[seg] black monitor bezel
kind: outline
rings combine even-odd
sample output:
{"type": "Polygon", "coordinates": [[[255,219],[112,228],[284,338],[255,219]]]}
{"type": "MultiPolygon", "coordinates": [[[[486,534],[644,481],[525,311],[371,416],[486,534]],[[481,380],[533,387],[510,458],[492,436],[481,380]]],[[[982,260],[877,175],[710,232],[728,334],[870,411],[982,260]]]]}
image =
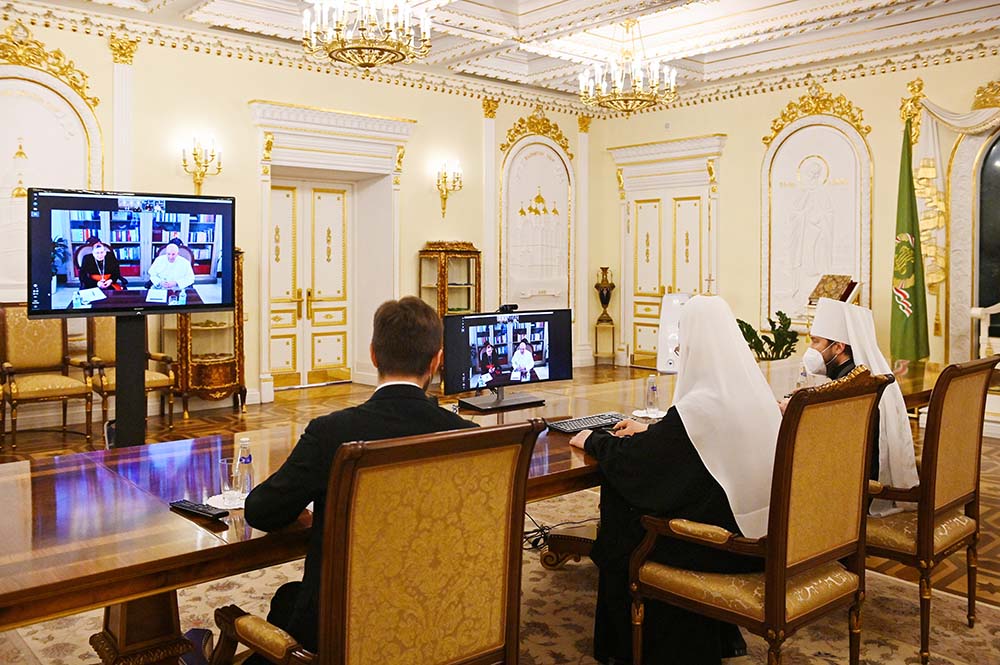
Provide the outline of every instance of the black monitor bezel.
{"type": "MultiPolygon", "coordinates": [[[[154,314],[191,314],[205,312],[235,311],[236,301],[236,237],[236,196],[175,193],[80,189],[75,188],[32,187],[28,189],[28,202],[26,208],[26,234],[27,273],[25,299],[28,319],[79,318],[102,316],[142,316],[154,314]],[[228,231],[231,238],[229,257],[223,275],[229,274],[231,302],[173,305],[155,303],[137,307],[55,310],[51,309],[51,295],[48,310],[38,311],[31,308],[31,289],[33,269],[32,230],[31,204],[37,194],[104,196],[111,197],[164,198],[228,202],[231,212],[228,231]]],[[[225,227],[223,233],[222,254],[226,254],[225,227]]]]}
{"type": "MultiPolygon", "coordinates": [[[[561,307],[533,310],[518,310],[506,313],[496,312],[482,312],[455,314],[448,314],[443,317],[443,347],[447,333],[448,319],[456,319],[478,317],[518,316],[543,314],[553,312],[566,312],[568,319],[568,346],[569,350],[568,363],[568,377],[548,378],[536,381],[521,383],[521,382],[506,384],[496,388],[515,389],[523,388],[528,391],[533,386],[554,381],[567,381],[573,379],[573,312],[571,308],[561,307]]],[[[444,395],[451,395],[488,389],[486,388],[460,388],[456,390],[449,390],[447,368],[445,368],[442,377],[441,388],[444,395]]],[[[448,354],[444,349],[444,357],[446,363],[448,354]]]]}

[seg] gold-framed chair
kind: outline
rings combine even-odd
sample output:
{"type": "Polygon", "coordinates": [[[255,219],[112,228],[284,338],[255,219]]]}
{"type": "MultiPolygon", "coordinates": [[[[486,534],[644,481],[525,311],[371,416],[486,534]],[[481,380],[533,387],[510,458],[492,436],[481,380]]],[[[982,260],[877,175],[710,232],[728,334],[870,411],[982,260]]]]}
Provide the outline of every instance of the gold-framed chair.
{"type": "Polygon", "coordinates": [[[632,593],[633,664],[641,665],[644,598],[651,598],[744,627],[768,640],[768,665],[780,664],[782,642],[803,625],[838,608],[849,606],[850,663],[859,663],[861,611],[865,588],[865,532],[869,463],[878,401],[885,387],[894,380],[892,376],[874,376],[861,365],[843,379],[814,388],[798,390],[788,403],[779,432],[774,462],[767,536],[756,539],[742,538],[720,527],[678,519],[642,518],[647,534],[630,559],[630,589],[632,593]],[[764,558],[763,573],[706,573],[686,570],[647,560],[659,537],[670,537],[737,554],[764,558]]]}
{"type": "Polygon", "coordinates": [[[986,398],[994,368],[1000,360],[1000,355],[947,366],[937,379],[930,398],[919,471],[920,485],[909,489],[881,486],[873,489],[873,495],[885,499],[917,503],[917,510],[868,519],[867,550],[869,554],[886,558],[917,568],[919,572],[920,619],[920,659],[923,664],[929,663],[931,576],[936,565],[961,548],[966,547],[968,595],[968,623],[971,628],[975,622],[977,547],[981,526],[979,513],[981,452],[986,398]]]}
{"type": "MultiPolygon", "coordinates": [[[[102,424],[108,420],[108,399],[116,393],[116,326],[115,317],[105,316],[87,318],[88,371],[92,374],[93,390],[101,396],[102,424]]],[[[166,403],[166,414],[169,429],[173,429],[173,401],[175,384],[174,360],[168,355],[143,349],[147,362],[157,363],[163,371],[154,371],[146,368],[144,372],[144,389],[146,394],[156,391],[160,392],[160,415],[164,415],[164,403],[166,403]]]]}
{"type": "Polygon", "coordinates": [[[485,665],[518,663],[521,545],[527,476],[534,443],[544,424],[536,420],[521,424],[469,429],[389,440],[345,444],[337,450],[328,484],[319,606],[318,653],[312,655],[285,632],[231,604],[214,612],[221,634],[210,664],[231,663],[238,643],[243,643],[276,664],[358,665],[398,663],[485,665]]]}
{"type": "Polygon", "coordinates": [[[26,304],[19,303],[0,306],[0,357],[2,364],[0,379],[3,394],[0,400],[0,439],[6,439],[6,406],[11,406],[11,446],[16,449],[18,406],[24,403],[54,401],[62,401],[62,430],[66,432],[68,399],[85,399],[86,441],[92,442],[92,384],[84,361],[68,356],[66,319],[28,320],[26,304]],[[71,365],[84,373],[80,380],[68,375],[71,365]]]}

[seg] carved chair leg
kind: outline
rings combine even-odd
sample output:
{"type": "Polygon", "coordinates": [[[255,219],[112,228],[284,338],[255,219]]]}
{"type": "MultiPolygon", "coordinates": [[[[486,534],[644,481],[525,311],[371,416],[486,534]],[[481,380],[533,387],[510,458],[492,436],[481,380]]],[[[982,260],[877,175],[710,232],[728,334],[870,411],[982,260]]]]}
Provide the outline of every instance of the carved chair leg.
{"type": "Polygon", "coordinates": [[[16,442],[17,432],[17,403],[13,402],[11,409],[11,423],[12,449],[16,450],[17,446],[16,442]]]}
{"type": "Polygon", "coordinates": [[[62,409],[62,431],[65,433],[67,430],[68,401],[67,399],[66,399],[61,399],[62,409]]]}
{"type": "Polygon", "coordinates": [[[173,390],[167,390],[166,395],[167,411],[167,415],[168,429],[171,430],[173,429],[173,413],[174,409],[173,390]]]}
{"type": "Polygon", "coordinates": [[[642,665],[642,635],[644,616],[644,604],[641,597],[635,596],[633,600],[631,612],[632,626],[632,665],[642,665]]]}
{"type": "Polygon", "coordinates": [[[781,653],[781,646],[785,640],[785,636],[783,631],[768,630],[765,638],[768,643],[768,650],[767,665],[781,665],[782,660],[781,653]]]}
{"type": "Polygon", "coordinates": [[[930,568],[921,568],[920,573],[919,587],[920,595],[920,659],[921,665],[928,665],[929,661],[929,641],[930,621],[931,599],[931,572],[930,568]]]}
{"type": "Polygon", "coordinates": [[[967,547],[967,580],[968,614],[967,616],[969,628],[975,627],[976,612],[977,568],[977,539],[974,539],[971,544],[967,547]]]}
{"type": "Polygon", "coordinates": [[[215,609],[215,620],[219,630],[219,638],[210,658],[209,665],[229,665],[233,660],[238,643],[234,622],[238,618],[248,614],[235,605],[231,605],[215,609]]]}
{"type": "Polygon", "coordinates": [[[108,404],[108,396],[102,394],[102,401],[101,405],[102,409],[102,423],[107,423],[108,419],[108,413],[109,409],[108,404]]]}
{"type": "Polygon", "coordinates": [[[183,417],[185,419],[191,418],[190,417],[188,405],[188,396],[186,392],[182,394],[183,417]]]}
{"type": "Polygon", "coordinates": [[[92,422],[93,400],[92,393],[88,393],[85,399],[86,439],[87,444],[91,444],[93,439],[92,432],[92,422]]]}
{"type": "Polygon", "coordinates": [[[6,398],[0,393],[0,448],[2,448],[2,444],[6,437],[6,398]]]}
{"type": "Polygon", "coordinates": [[[861,612],[864,599],[864,593],[862,592],[855,596],[855,603],[849,608],[849,631],[850,665],[859,665],[860,659],[861,625],[862,621],[861,612]]]}

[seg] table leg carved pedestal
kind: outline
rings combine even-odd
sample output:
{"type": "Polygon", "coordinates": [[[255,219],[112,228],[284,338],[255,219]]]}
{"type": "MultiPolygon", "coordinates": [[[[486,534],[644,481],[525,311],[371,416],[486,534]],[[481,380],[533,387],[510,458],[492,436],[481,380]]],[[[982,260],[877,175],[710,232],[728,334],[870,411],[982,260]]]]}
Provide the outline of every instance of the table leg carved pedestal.
{"type": "Polygon", "coordinates": [[[180,632],[177,595],[174,590],[164,593],[137,599],[106,607],[104,611],[104,626],[102,632],[92,635],[89,642],[105,665],[177,665],[181,656],[192,650],[192,644],[180,632]]]}
{"type": "Polygon", "coordinates": [[[555,530],[549,533],[546,544],[540,555],[540,561],[544,568],[551,570],[561,569],[571,558],[574,562],[579,562],[583,556],[589,555],[597,536],[598,524],[592,523],[555,530]]]}

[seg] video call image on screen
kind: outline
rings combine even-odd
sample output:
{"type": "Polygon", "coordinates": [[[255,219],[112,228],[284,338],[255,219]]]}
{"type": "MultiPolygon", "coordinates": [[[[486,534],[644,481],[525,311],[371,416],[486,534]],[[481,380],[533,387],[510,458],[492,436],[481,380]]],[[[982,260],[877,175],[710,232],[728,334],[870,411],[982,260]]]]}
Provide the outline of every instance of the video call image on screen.
{"type": "Polygon", "coordinates": [[[560,380],[571,377],[571,356],[569,337],[569,310],[449,317],[445,326],[446,380],[448,392],[493,388],[552,380],[560,380]],[[466,357],[460,359],[461,347],[465,349],[466,357]]]}
{"type": "Polygon", "coordinates": [[[29,204],[29,313],[42,316],[84,314],[90,311],[125,312],[180,308],[196,310],[225,309],[233,304],[232,264],[233,198],[223,198],[39,190],[31,190],[29,204]]]}

